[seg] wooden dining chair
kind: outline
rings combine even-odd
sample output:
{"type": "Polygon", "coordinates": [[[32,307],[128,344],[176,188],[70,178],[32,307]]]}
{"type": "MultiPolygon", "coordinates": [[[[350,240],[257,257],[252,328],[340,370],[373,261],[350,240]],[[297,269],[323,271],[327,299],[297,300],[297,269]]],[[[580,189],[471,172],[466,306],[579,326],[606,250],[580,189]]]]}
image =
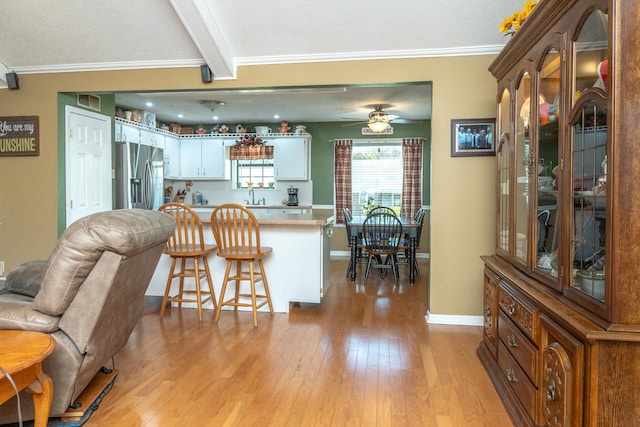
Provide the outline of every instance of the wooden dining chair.
{"type": "Polygon", "coordinates": [[[259,225],[253,213],[244,206],[237,204],[225,204],[215,208],[211,215],[211,224],[214,237],[218,247],[217,255],[224,258],[227,263],[218,305],[216,311],[214,323],[218,322],[223,306],[232,306],[236,312],[238,307],[252,307],[254,327],[257,327],[257,310],[268,303],[269,311],[273,315],[273,310],[267,278],[262,260],[272,252],[272,247],[261,246],[259,225]],[[226,291],[229,282],[235,282],[235,289],[233,298],[225,300],[226,291]],[[241,292],[240,282],[248,282],[250,287],[249,291],[241,292]],[[258,294],[256,290],[256,283],[262,283],[264,294],[258,294]],[[255,272],[255,264],[257,264],[259,272],[255,272]],[[235,263],[235,269],[232,274],[232,268],[235,263]]]}
{"type": "MultiPolygon", "coordinates": [[[[401,244],[401,249],[399,258],[399,262],[410,266],[410,268],[413,268],[417,278],[420,279],[421,277],[418,264],[415,258],[411,259],[410,254],[410,248],[409,250],[410,240],[409,236],[406,232],[404,238],[401,244]]],[[[419,247],[425,214],[426,214],[426,208],[419,208],[414,217],[414,219],[418,225],[416,240],[416,249],[419,247]]]]}
{"type": "MultiPolygon", "coordinates": [[[[368,258],[363,254],[363,248],[361,235],[359,235],[357,239],[356,248],[356,256],[354,260],[350,255],[349,262],[346,273],[346,277],[348,277],[355,266],[359,263],[366,263],[368,258]]],[[[345,221],[345,226],[347,238],[347,245],[351,250],[352,242],[352,234],[350,224],[353,219],[353,216],[349,208],[343,208],[343,214],[345,221]]]]}
{"type": "Polygon", "coordinates": [[[200,216],[184,203],[172,202],[160,206],[158,210],[172,216],[176,222],[176,228],[174,233],[168,240],[163,252],[171,257],[171,265],[160,312],[160,317],[163,317],[167,303],[177,302],[180,309],[183,302],[195,302],[197,305],[199,321],[202,322],[202,306],[211,300],[216,309],[216,299],[207,256],[217,250],[215,245],[205,244],[200,216]],[[179,285],[176,295],[170,296],[174,279],[179,279],[179,285]],[[193,279],[194,283],[193,288],[185,288],[191,283],[185,283],[185,279],[193,279]],[[207,287],[202,289],[202,279],[206,279],[207,287]]]}
{"type": "Polygon", "coordinates": [[[380,270],[391,269],[394,277],[394,286],[398,287],[398,279],[397,256],[400,243],[403,237],[402,225],[400,219],[394,214],[384,212],[367,216],[363,224],[363,237],[364,251],[368,258],[364,284],[368,283],[367,282],[371,266],[380,270]]]}
{"type": "Polygon", "coordinates": [[[396,215],[395,211],[391,208],[389,207],[379,206],[371,209],[368,213],[368,215],[370,215],[378,213],[387,213],[391,214],[396,215]]]}

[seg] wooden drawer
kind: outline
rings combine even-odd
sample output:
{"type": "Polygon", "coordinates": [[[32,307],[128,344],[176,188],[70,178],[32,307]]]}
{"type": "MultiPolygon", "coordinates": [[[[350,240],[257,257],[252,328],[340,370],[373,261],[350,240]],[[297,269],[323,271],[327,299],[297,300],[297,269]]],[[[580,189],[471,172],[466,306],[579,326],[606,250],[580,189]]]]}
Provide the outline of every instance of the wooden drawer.
{"type": "Polygon", "coordinates": [[[501,309],[536,345],[539,345],[540,333],[540,312],[532,305],[526,302],[523,297],[518,297],[514,287],[501,280],[498,295],[498,302],[501,309]]]}
{"type": "Polygon", "coordinates": [[[513,358],[504,344],[500,341],[498,351],[498,364],[509,385],[531,419],[536,423],[536,403],[537,389],[524,372],[514,358],[513,358]]]}
{"type": "Polygon", "coordinates": [[[499,316],[498,327],[498,332],[500,339],[506,347],[509,352],[517,362],[528,377],[532,381],[534,385],[538,386],[538,349],[518,328],[502,311],[499,316]]]}

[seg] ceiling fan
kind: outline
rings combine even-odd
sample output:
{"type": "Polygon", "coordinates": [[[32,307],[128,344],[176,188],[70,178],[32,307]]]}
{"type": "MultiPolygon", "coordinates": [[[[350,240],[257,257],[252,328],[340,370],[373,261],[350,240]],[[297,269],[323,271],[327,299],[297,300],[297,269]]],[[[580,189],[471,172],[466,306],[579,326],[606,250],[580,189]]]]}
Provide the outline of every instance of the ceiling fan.
{"type": "Polygon", "coordinates": [[[380,133],[387,129],[392,121],[399,119],[399,116],[387,113],[383,108],[386,106],[382,105],[376,105],[372,107],[375,109],[368,114],[369,120],[353,123],[346,124],[342,126],[349,126],[363,124],[367,124],[371,130],[377,133],[380,133]]]}
{"type": "Polygon", "coordinates": [[[394,120],[399,118],[399,116],[395,115],[388,114],[387,112],[383,110],[384,106],[382,105],[374,105],[374,111],[370,112],[368,116],[369,118],[369,123],[376,122],[386,122],[388,123],[394,120]]]}

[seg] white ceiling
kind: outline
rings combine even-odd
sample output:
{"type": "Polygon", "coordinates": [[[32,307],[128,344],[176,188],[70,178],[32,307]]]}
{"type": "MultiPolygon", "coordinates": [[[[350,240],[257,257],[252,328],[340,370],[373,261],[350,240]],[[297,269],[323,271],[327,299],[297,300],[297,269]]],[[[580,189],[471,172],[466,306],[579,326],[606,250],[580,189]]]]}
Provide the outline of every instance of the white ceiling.
{"type": "MultiPolygon", "coordinates": [[[[109,0],[67,1],[63,4],[38,0],[3,0],[0,30],[0,89],[6,86],[4,73],[14,70],[17,74],[143,68],[196,66],[207,63],[216,79],[235,79],[237,66],[302,62],[485,54],[497,53],[508,40],[497,31],[503,19],[522,7],[522,0],[493,0],[481,2],[474,0],[406,0],[399,2],[384,0],[326,0],[320,3],[303,0],[250,1],[246,0],[109,0]]],[[[402,98],[417,91],[395,89],[394,99],[389,93],[372,94],[369,90],[362,91],[363,99],[350,99],[350,107],[339,113],[340,119],[368,111],[366,105],[384,103],[390,107],[390,113],[409,119],[431,112],[429,107],[418,113],[404,107],[415,100],[402,98]]],[[[282,118],[292,116],[303,105],[311,105],[306,95],[287,96],[286,101],[263,94],[252,93],[242,97],[247,113],[257,117],[257,111],[266,111],[270,105],[280,105],[282,118]],[[255,105],[254,112],[249,112],[248,104],[255,105]]],[[[196,94],[186,98],[192,103],[211,98],[196,94]]],[[[339,98],[324,111],[338,110],[339,98]]],[[[225,109],[230,111],[239,99],[237,95],[225,109]]],[[[320,121],[334,120],[337,116],[325,114],[320,121]]],[[[169,98],[177,104],[181,98],[174,94],[169,98]]],[[[239,120],[252,121],[249,117],[239,120]]]]}
{"type": "Polygon", "coordinates": [[[383,105],[386,112],[400,117],[395,123],[411,120],[423,120],[431,117],[431,84],[379,86],[333,86],[310,88],[279,88],[271,90],[245,90],[165,93],[116,93],[116,105],[131,109],[149,110],[155,113],[158,121],[169,123],[195,124],[222,123],[229,125],[235,125],[241,123],[278,123],[283,120],[298,124],[308,122],[365,121],[375,105],[383,105]],[[220,101],[227,105],[217,105],[213,103],[201,104],[202,101],[220,101]],[[153,102],[153,107],[147,107],[146,102],[153,102]]]}

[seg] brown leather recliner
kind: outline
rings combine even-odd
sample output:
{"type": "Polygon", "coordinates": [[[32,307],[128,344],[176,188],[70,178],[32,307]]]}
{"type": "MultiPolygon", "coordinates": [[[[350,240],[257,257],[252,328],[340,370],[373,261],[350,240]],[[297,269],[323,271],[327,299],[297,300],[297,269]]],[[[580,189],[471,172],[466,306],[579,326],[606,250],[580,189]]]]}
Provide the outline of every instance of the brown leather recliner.
{"type": "MultiPolygon", "coordinates": [[[[144,295],[167,240],[174,232],[175,220],[162,212],[132,209],[109,211],[93,214],[74,222],[62,234],[48,260],[25,263],[9,274],[4,288],[0,290],[0,329],[16,329],[37,331],[51,334],[56,342],[55,351],[43,362],[43,369],[53,380],[53,398],[50,417],[64,413],[97,373],[125,344],[142,312],[144,295]]],[[[18,421],[15,397],[0,406],[0,424],[18,421]]],[[[21,400],[23,420],[33,419],[33,400],[22,391],[21,400]]]]}

